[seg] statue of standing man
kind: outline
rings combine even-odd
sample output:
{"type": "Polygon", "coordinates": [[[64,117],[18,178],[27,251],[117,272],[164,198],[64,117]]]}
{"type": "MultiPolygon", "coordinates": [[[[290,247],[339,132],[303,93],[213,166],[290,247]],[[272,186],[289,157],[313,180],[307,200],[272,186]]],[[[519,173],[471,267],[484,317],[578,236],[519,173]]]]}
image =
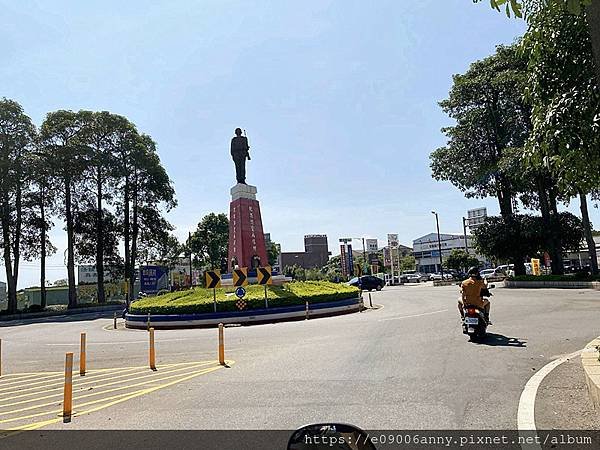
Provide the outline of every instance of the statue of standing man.
{"type": "Polygon", "coordinates": [[[237,183],[245,184],[246,173],[245,166],[246,159],[250,160],[248,140],[246,136],[242,136],[242,131],[240,128],[236,128],[235,133],[236,136],[231,139],[231,155],[235,164],[236,170],[236,177],[237,183]]]}

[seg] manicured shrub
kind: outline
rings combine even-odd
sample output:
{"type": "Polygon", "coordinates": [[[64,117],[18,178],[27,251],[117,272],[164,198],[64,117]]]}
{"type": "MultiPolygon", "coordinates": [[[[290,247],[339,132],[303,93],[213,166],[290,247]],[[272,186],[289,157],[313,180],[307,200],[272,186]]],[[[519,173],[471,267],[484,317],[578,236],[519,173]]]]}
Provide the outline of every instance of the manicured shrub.
{"type": "MultiPolygon", "coordinates": [[[[267,286],[269,307],[275,307],[305,304],[306,300],[310,303],[320,303],[356,297],[359,291],[355,287],[323,281],[313,281],[309,282],[296,282],[288,283],[283,286],[267,286]]],[[[130,309],[131,314],[177,314],[206,313],[213,312],[213,289],[195,288],[142,299],[131,304],[130,309]]],[[[238,299],[234,294],[235,287],[216,289],[217,305],[217,311],[238,311],[236,304],[238,299]]],[[[246,310],[259,309],[264,308],[264,286],[252,285],[246,288],[246,310]]]]}
{"type": "Polygon", "coordinates": [[[568,282],[579,281],[600,281],[600,276],[591,276],[584,272],[571,275],[541,275],[537,276],[533,275],[524,275],[516,276],[509,278],[509,280],[520,281],[547,281],[551,282],[558,281],[564,281],[568,282]]]}

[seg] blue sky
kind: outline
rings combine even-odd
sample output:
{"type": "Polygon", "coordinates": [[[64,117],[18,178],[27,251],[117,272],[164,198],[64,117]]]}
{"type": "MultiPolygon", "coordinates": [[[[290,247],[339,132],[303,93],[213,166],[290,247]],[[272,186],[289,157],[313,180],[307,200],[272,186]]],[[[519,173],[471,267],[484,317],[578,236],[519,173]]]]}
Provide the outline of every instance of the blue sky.
{"type": "MultiPolygon", "coordinates": [[[[435,229],[431,209],[439,211],[442,232],[460,231],[461,218],[469,207],[487,206],[493,214],[498,210],[494,200],[467,200],[452,186],[431,180],[428,153],[445,143],[440,128],[449,122],[436,103],[448,94],[452,74],[465,71],[469,63],[492,53],[496,44],[511,42],[524,31],[524,24],[492,11],[487,3],[474,5],[471,0],[365,1],[114,1],[1,1],[0,27],[0,95],[19,101],[38,126],[48,111],[59,109],[107,110],[126,116],[157,141],[160,155],[174,183],[180,205],[168,215],[181,238],[208,212],[228,212],[229,190],[235,179],[228,147],[235,126],[247,129],[253,158],[248,164],[248,182],[257,186],[265,231],[287,251],[302,250],[304,234],[327,233],[331,250],[335,252],[339,236],[375,236],[383,242],[387,233],[396,232],[404,244],[435,229]]],[[[59,227],[51,233],[60,252],[51,259],[50,279],[65,278],[63,263],[65,236],[59,227]]],[[[36,284],[38,277],[34,262],[22,269],[19,287],[36,284]]]]}

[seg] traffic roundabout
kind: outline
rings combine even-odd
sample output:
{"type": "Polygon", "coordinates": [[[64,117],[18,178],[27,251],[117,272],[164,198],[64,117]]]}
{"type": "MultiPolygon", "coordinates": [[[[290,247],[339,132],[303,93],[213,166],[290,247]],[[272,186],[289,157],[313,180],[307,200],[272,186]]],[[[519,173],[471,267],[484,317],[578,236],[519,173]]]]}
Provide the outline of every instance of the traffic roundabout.
{"type": "Polygon", "coordinates": [[[245,289],[235,289],[227,288],[211,289],[199,288],[146,298],[133,303],[125,316],[125,327],[135,329],[158,329],[214,327],[221,323],[231,325],[246,325],[308,319],[359,312],[364,308],[362,297],[359,290],[354,287],[326,282],[294,282],[279,286],[249,286],[245,289]]]}

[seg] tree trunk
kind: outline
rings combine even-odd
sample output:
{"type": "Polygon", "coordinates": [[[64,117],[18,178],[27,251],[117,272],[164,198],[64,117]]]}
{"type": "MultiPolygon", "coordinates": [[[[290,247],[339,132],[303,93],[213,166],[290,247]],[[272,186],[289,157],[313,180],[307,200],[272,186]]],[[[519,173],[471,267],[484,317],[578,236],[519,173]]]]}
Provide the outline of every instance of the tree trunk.
{"type": "Polygon", "coordinates": [[[497,196],[499,204],[500,212],[501,216],[505,218],[509,217],[513,214],[512,203],[512,197],[510,193],[507,189],[499,189],[497,192],[497,196]]]}
{"type": "Polygon", "coordinates": [[[562,240],[560,235],[559,220],[557,206],[556,193],[554,188],[552,185],[548,190],[548,198],[551,221],[550,235],[554,243],[554,251],[550,255],[552,260],[551,265],[553,274],[560,275],[564,274],[564,266],[563,257],[562,240]]]}
{"type": "Polygon", "coordinates": [[[102,168],[97,168],[97,196],[96,225],[96,259],[97,281],[97,302],[100,304],[105,303],[104,274],[104,235],[102,203],[102,180],[100,172],[102,168]]]}
{"type": "Polygon", "coordinates": [[[595,66],[598,86],[600,87],[600,0],[592,0],[591,4],[586,9],[586,17],[593,51],[595,62],[595,66]]]}
{"type": "MultiPolygon", "coordinates": [[[[13,261],[13,282],[15,290],[15,299],[16,297],[16,289],[18,285],[18,279],[20,259],[20,248],[22,224],[22,194],[21,183],[17,183],[16,190],[15,205],[16,219],[15,223],[12,255],[13,261]]],[[[21,175],[21,171],[19,167],[18,175],[21,175]]],[[[19,176],[20,180],[21,176],[19,176]]]]}
{"type": "Polygon", "coordinates": [[[562,274],[564,271],[560,246],[555,233],[555,217],[552,212],[556,209],[556,201],[551,200],[549,194],[548,181],[546,177],[542,175],[537,179],[539,205],[543,223],[547,251],[551,259],[551,268],[553,274],[562,274]]]}
{"type": "MultiPolygon", "coordinates": [[[[132,219],[131,254],[131,263],[132,271],[135,271],[136,262],[137,254],[137,243],[139,230],[138,217],[138,181],[137,176],[134,182],[133,191],[133,209],[132,213],[133,215],[132,219]]],[[[131,292],[133,293],[134,280],[132,276],[132,280],[130,280],[131,292]]]]}
{"type": "Polygon", "coordinates": [[[44,189],[42,185],[40,192],[40,205],[41,231],[40,254],[40,286],[41,302],[40,304],[42,309],[45,309],[47,305],[46,288],[45,284],[46,280],[46,230],[45,207],[44,189]]]}
{"type": "Polygon", "coordinates": [[[7,295],[8,303],[7,310],[9,314],[13,314],[17,312],[17,306],[16,285],[13,276],[13,271],[11,254],[10,225],[10,212],[8,195],[4,193],[2,201],[2,217],[1,217],[3,241],[3,255],[7,281],[7,295]]]}
{"type": "Polygon", "coordinates": [[[515,257],[512,262],[514,265],[514,273],[516,276],[521,275],[526,275],[526,271],[524,263],[524,260],[525,256],[521,255],[516,257],[515,257]]]}
{"type": "Polygon", "coordinates": [[[125,278],[127,285],[127,292],[126,299],[128,308],[131,300],[132,292],[132,285],[131,280],[132,276],[132,272],[130,244],[130,239],[129,194],[129,181],[126,174],[124,189],[123,201],[124,211],[123,229],[124,241],[125,263],[125,278]]]}
{"type": "Polygon", "coordinates": [[[593,238],[592,229],[592,225],[590,221],[589,216],[587,201],[587,197],[584,193],[580,192],[579,194],[580,202],[580,207],[581,213],[584,229],[584,233],[588,249],[590,260],[590,265],[592,274],[596,275],[598,272],[598,265],[595,242],[593,238]]]}
{"type": "Polygon", "coordinates": [[[71,183],[68,178],[65,182],[65,211],[67,231],[67,258],[68,292],[68,308],[73,308],[77,306],[77,294],[75,280],[74,257],[74,229],[71,201],[71,183]]]}

